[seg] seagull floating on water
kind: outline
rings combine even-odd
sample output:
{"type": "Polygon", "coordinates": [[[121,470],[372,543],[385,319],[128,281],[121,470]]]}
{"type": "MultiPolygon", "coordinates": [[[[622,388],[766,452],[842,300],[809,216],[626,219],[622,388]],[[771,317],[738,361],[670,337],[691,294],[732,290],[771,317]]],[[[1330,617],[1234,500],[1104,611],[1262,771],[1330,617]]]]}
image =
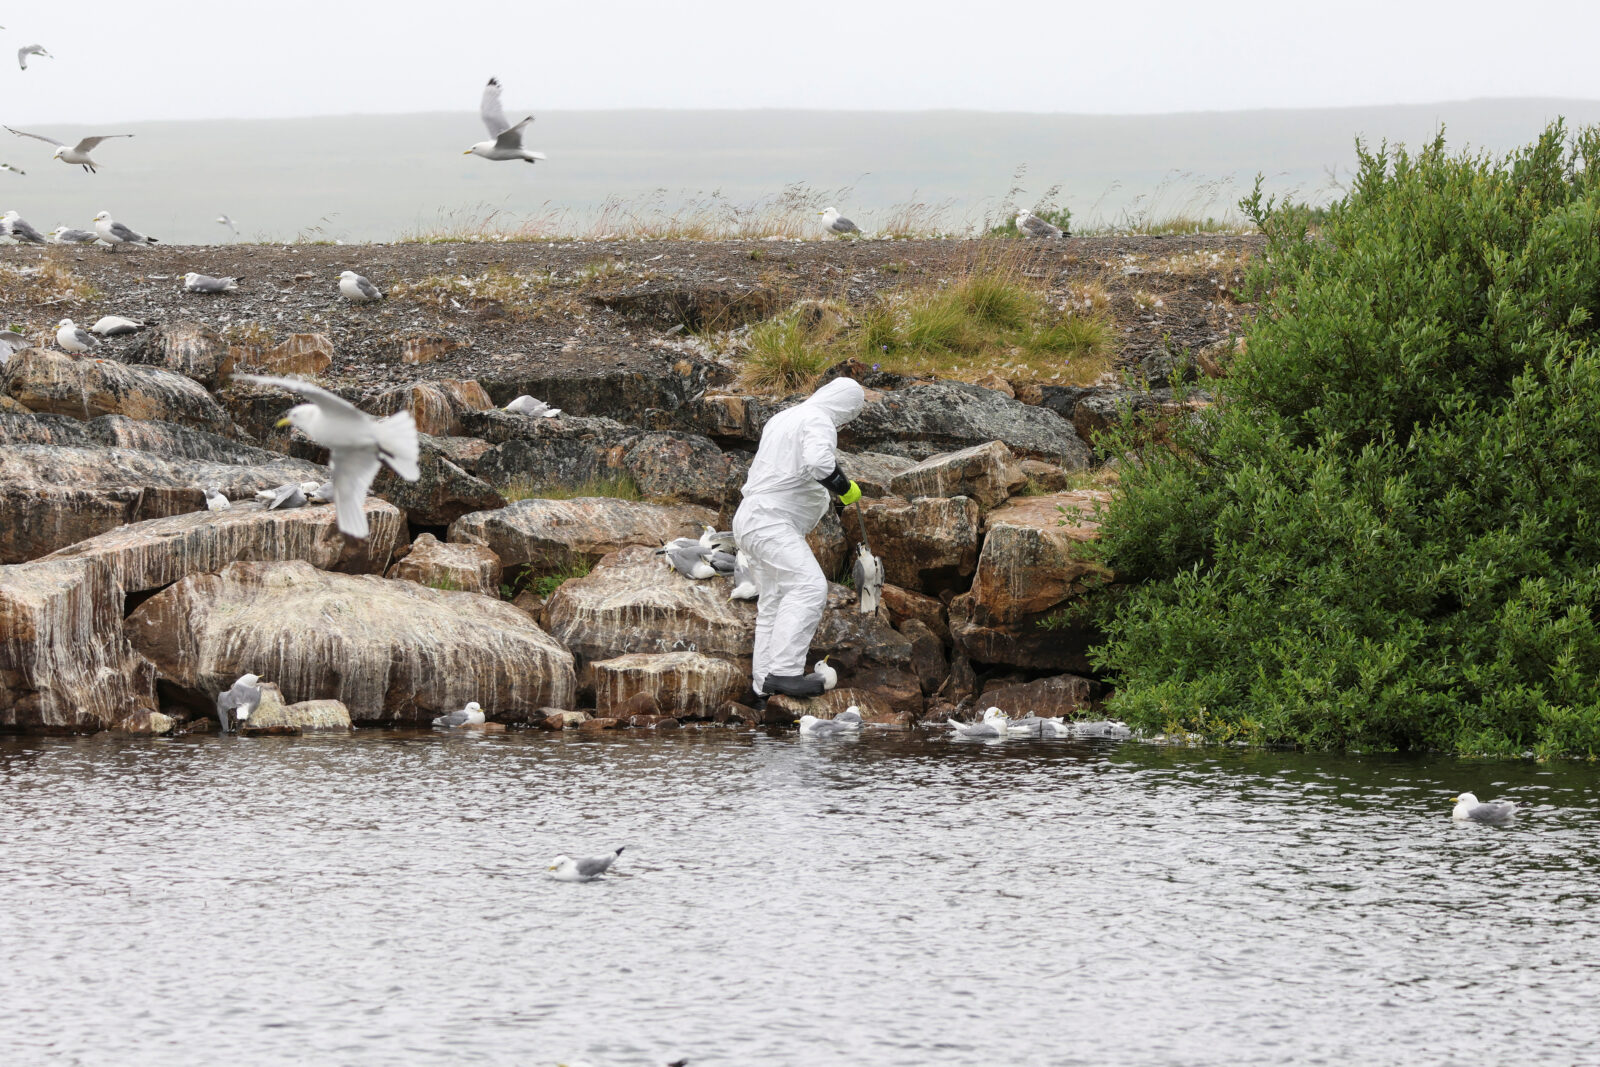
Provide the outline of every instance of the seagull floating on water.
{"type": "Polygon", "coordinates": [[[611,855],[595,858],[582,858],[574,859],[563,854],[553,858],[548,868],[553,873],[551,877],[556,880],[571,882],[587,882],[592,881],[604,874],[624,850],[625,845],[616,849],[611,855]]]}
{"type": "Polygon", "coordinates": [[[952,720],[948,724],[956,736],[975,739],[998,739],[1006,737],[1009,720],[1001,710],[994,706],[985,711],[982,719],[974,723],[964,723],[952,720]]]}
{"type": "Polygon", "coordinates": [[[74,145],[70,146],[47,136],[17,130],[10,127],[4,127],[17,136],[35,139],[57,146],[52,157],[68,164],[81,166],[90,173],[95,173],[98,165],[91,157],[90,152],[105,140],[113,138],[132,137],[132,134],[97,135],[83,138],[74,145]]]}
{"type": "Polygon", "coordinates": [[[60,320],[56,336],[58,344],[67,352],[75,354],[87,353],[98,347],[101,342],[94,335],[77,327],[69,317],[60,320]]]}
{"type": "Polygon", "coordinates": [[[485,723],[486,717],[477,701],[470,701],[461,710],[434,718],[432,722],[433,727],[452,728],[470,725],[481,725],[485,723]]]}
{"type": "Polygon", "coordinates": [[[802,735],[813,736],[855,736],[862,726],[858,710],[854,714],[854,718],[846,718],[852,713],[846,710],[831,720],[821,719],[812,715],[803,715],[799,721],[799,731],[802,735]]]}
{"type": "Polygon", "coordinates": [[[480,105],[481,118],[493,140],[476,143],[463,152],[495,161],[522,160],[532,163],[547,158],[543,153],[531,151],[523,147],[522,141],[525,128],[535,120],[531,114],[512,126],[506,119],[501,101],[502,87],[497,78],[491,77],[485,86],[480,105]]]}
{"type": "Polygon", "coordinates": [[[310,383],[291,378],[238,374],[232,380],[282,388],[299,394],[310,401],[293,407],[278,426],[292,426],[329,450],[338,525],[342,532],[356,538],[367,538],[369,528],[363,506],[367,491],[383,462],[405,480],[415,482],[421,477],[418,462],[420,446],[414,419],[408,410],[378,420],[337,395],[310,383]]]}
{"type": "Polygon", "coordinates": [[[1452,819],[1458,821],[1503,825],[1513,820],[1517,806],[1514,802],[1504,801],[1480,802],[1472,792],[1461,794],[1455,798],[1452,819]]]}

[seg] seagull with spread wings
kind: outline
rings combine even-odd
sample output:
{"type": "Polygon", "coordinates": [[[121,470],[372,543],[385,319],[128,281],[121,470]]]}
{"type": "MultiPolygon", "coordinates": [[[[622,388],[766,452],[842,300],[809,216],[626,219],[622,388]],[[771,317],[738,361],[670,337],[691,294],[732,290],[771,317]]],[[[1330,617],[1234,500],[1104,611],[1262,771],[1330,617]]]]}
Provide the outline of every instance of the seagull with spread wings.
{"type": "Polygon", "coordinates": [[[532,163],[546,158],[545,154],[525,149],[522,144],[524,129],[535,120],[531,114],[512,126],[506,118],[501,101],[502,88],[497,78],[491,77],[485,87],[481,103],[481,117],[493,140],[477,142],[462,154],[472,154],[494,161],[523,160],[532,163]]]}
{"type": "Polygon", "coordinates": [[[131,134],[98,135],[84,138],[72,146],[46,136],[17,130],[8,126],[4,127],[17,136],[37,139],[56,146],[52,157],[68,164],[80,165],[88,172],[95,173],[97,165],[89,153],[105,140],[113,138],[135,136],[131,134]]]}

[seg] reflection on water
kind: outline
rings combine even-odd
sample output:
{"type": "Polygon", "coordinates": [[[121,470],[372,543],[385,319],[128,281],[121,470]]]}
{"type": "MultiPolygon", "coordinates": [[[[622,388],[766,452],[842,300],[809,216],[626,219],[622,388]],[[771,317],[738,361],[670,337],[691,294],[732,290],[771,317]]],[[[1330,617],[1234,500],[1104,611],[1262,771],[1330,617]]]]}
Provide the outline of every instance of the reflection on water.
{"type": "Polygon", "coordinates": [[[972,746],[907,733],[817,741],[712,730],[657,736],[359,734],[337,738],[0,739],[0,1047],[7,1063],[427,1063],[758,1064],[1189,1064],[1575,1062],[1593,1054],[1599,791],[1592,768],[1041,741],[972,746]],[[1449,799],[1464,789],[1524,805],[1511,829],[1451,824],[1449,799]],[[541,877],[553,853],[594,854],[628,846],[609,879],[578,886],[541,877]]]}

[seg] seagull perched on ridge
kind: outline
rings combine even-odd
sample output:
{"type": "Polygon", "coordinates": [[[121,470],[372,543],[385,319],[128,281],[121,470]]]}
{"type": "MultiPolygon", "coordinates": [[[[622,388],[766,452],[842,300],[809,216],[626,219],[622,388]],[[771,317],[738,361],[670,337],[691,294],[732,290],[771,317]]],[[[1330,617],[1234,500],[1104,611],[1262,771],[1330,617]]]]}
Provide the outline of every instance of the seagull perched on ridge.
{"type": "Polygon", "coordinates": [[[102,210],[94,218],[93,223],[99,239],[112,246],[113,250],[120,245],[146,246],[158,243],[157,239],[135,231],[121,223],[113,220],[108,212],[102,210]]]}
{"type": "Polygon", "coordinates": [[[358,303],[375,302],[384,299],[384,294],[365,277],[350,270],[344,270],[339,277],[339,292],[345,299],[358,303]]]}
{"type": "Polygon", "coordinates": [[[75,354],[87,353],[99,346],[100,341],[90,333],[76,326],[70,318],[60,320],[56,336],[58,344],[67,352],[75,354]]]}
{"type": "Polygon", "coordinates": [[[271,489],[262,489],[255,494],[256,499],[267,504],[266,510],[288,510],[306,506],[307,500],[303,483],[290,482],[271,489]]]}
{"type": "Polygon", "coordinates": [[[470,725],[481,725],[485,723],[486,719],[479,703],[475,701],[470,701],[461,710],[432,719],[433,727],[452,728],[470,725]]]}
{"type": "Polygon", "coordinates": [[[39,244],[47,243],[45,236],[38,231],[14,210],[7,210],[0,219],[0,233],[10,236],[19,242],[39,244]]]}
{"type": "Polygon", "coordinates": [[[572,882],[587,882],[592,881],[604,874],[624,850],[624,846],[616,849],[611,855],[595,858],[582,858],[574,859],[563,854],[554,857],[547,870],[554,872],[551,877],[556,880],[572,882]]]}
{"type": "Polygon", "coordinates": [[[1059,227],[1054,225],[1035,215],[1031,211],[1024,209],[1018,212],[1015,221],[1018,232],[1022,237],[1047,238],[1060,238],[1064,236],[1064,231],[1059,227]]]}
{"type": "Polygon", "coordinates": [[[520,395],[506,405],[504,409],[508,412],[534,417],[552,418],[561,414],[561,409],[553,407],[543,401],[528,395],[520,395]]]}
{"type": "Polygon", "coordinates": [[[545,154],[524,149],[522,143],[525,127],[534,122],[532,114],[513,125],[506,119],[501,101],[502,87],[497,78],[491,77],[485,86],[480,105],[481,117],[492,139],[474,144],[462,154],[472,154],[494,161],[522,160],[532,163],[546,158],[545,154]]]}
{"type": "Polygon", "coordinates": [[[220,488],[217,484],[213,483],[207,485],[203,490],[208,511],[218,511],[227,510],[231,507],[231,503],[227,497],[221,493],[220,488]]]}
{"type": "Polygon", "coordinates": [[[83,138],[74,145],[70,146],[47,136],[17,130],[7,126],[6,129],[18,136],[37,139],[56,146],[52,157],[68,164],[81,166],[87,171],[94,174],[98,164],[90,157],[90,152],[105,140],[113,138],[132,137],[132,134],[98,135],[83,138]]]}
{"type": "Polygon", "coordinates": [[[421,476],[418,464],[420,446],[414,419],[408,410],[378,420],[337,395],[308,382],[282,377],[239,374],[232,380],[282,388],[299,394],[310,401],[293,407],[278,426],[292,426],[329,450],[338,525],[342,532],[356,538],[367,538],[369,528],[362,504],[381,463],[386,463],[403,479],[414,482],[421,476]]]}
{"type": "Polygon", "coordinates": [[[860,229],[850,219],[842,217],[835,207],[830,206],[824,210],[817,213],[823,217],[825,223],[831,232],[842,235],[853,233],[861,233],[860,229]]]}
{"type": "Polygon", "coordinates": [[[62,225],[51,231],[47,236],[54,244],[92,244],[99,240],[97,233],[62,225]]]}

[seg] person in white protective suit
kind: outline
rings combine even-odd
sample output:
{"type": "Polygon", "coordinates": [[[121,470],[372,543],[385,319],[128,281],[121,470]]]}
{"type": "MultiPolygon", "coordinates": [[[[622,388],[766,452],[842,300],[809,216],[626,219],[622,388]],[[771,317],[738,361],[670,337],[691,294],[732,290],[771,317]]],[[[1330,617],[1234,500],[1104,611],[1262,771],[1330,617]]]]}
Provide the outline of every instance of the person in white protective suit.
{"type": "Polygon", "coordinates": [[[732,524],[737,545],[746,554],[759,594],[752,666],[752,688],[759,699],[770,695],[815,696],[825,689],[820,674],[805,674],[805,655],[826,607],[827,581],[805,538],[830,509],[830,493],[846,505],[859,500],[862,490],[842,473],[837,460],[837,428],[855,418],[866,404],[863,388],[851,378],[836,378],[800,404],[773,417],[766,424],[732,524]]]}

